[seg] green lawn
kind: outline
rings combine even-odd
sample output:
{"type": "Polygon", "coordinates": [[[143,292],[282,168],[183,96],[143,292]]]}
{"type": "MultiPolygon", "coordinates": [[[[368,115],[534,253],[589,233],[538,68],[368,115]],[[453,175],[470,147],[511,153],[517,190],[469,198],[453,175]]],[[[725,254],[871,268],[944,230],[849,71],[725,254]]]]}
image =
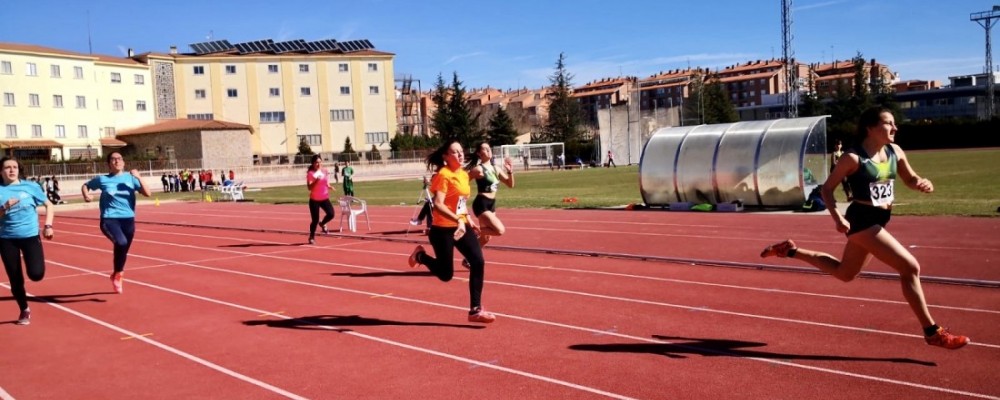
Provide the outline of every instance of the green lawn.
{"type": "MultiPolygon", "coordinates": [[[[900,187],[893,213],[897,215],[947,215],[998,216],[997,209],[1000,204],[1000,186],[997,178],[1000,174],[1000,150],[994,149],[907,152],[910,163],[921,176],[931,179],[936,187],[933,194],[923,194],[900,187]]],[[[547,170],[515,174],[516,184],[515,189],[501,188],[500,199],[501,207],[536,208],[604,207],[641,203],[637,166],[613,168],[590,168],[581,170],[555,171],[547,170]],[[564,203],[563,198],[576,197],[577,203],[564,203]]],[[[355,193],[373,205],[413,205],[417,199],[422,185],[418,179],[407,180],[365,181],[355,183],[355,193]]],[[[288,187],[267,188],[247,194],[256,202],[277,203],[305,203],[307,199],[305,184],[288,187]]],[[[168,199],[198,199],[196,194],[179,193],[158,196],[168,199]]]]}

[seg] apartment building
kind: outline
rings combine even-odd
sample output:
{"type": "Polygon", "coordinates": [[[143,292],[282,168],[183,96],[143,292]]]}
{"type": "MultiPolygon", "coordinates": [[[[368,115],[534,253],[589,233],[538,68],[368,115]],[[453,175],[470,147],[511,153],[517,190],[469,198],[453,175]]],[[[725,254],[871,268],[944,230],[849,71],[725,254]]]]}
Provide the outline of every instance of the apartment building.
{"type": "Polygon", "coordinates": [[[251,148],[254,154],[263,157],[296,153],[300,142],[307,142],[316,153],[342,152],[348,138],[354,150],[389,150],[389,140],[395,135],[397,122],[396,96],[393,75],[393,54],[376,50],[368,40],[340,42],[333,40],[306,41],[301,39],[279,42],[268,39],[234,44],[224,40],[192,44],[192,52],[182,53],[173,47],[169,53],[146,53],[134,57],[150,67],[156,92],[156,116],[158,120],[178,118],[216,120],[252,126],[251,148]]]}
{"type": "Polygon", "coordinates": [[[23,159],[71,160],[97,157],[109,149],[119,148],[127,144],[115,138],[116,131],[153,123],[155,118],[152,108],[154,102],[150,71],[145,64],[128,58],[85,54],[26,44],[0,43],[0,91],[3,97],[0,107],[0,120],[4,130],[0,145],[4,153],[23,159]]]}

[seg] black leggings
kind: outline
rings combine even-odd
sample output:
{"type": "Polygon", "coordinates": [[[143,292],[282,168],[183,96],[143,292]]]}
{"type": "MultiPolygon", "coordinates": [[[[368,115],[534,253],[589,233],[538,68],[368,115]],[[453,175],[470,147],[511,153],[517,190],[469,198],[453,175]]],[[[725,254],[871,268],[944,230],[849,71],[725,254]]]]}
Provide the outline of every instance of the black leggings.
{"type": "Polygon", "coordinates": [[[437,258],[431,256],[425,253],[418,255],[418,262],[426,266],[440,280],[446,282],[452,279],[454,272],[453,250],[456,248],[470,264],[469,282],[470,300],[470,310],[475,309],[481,306],[481,296],[484,284],[484,260],[481,247],[473,230],[468,229],[463,237],[456,241],[454,235],[456,227],[447,228],[435,226],[431,226],[428,236],[437,258]]]}
{"type": "Polygon", "coordinates": [[[334,210],[331,202],[329,199],[323,200],[317,200],[309,199],[309,206],[311,219],[310,228],[310,237],[314,237],[317,225],[325,225],[331,221],[334,217],[334,210]],[[325,216],[321,223],[319,220],[319,211],[321,207],[325,211],[325,216]]]}
{"type": "Polygon", "coordinates": [[[113,263],[114,272],[122,272],[124,269],[128,252],[133,241],[135,230],[135,222],[134,218],[108,218],[106,219],[101,219],[100,226],[103,233],[113,244],[114,256],[113,263]]]}
{"type": "Polygon", "coordinates": [[[21,268],[21,257],[23,253],[25,269],[29,278],[35,282],[43,280],[45,272],[44,256],[40,236],[35,236],[30,238],[0,239],[0,253],[10,284],[11,291],[18,305],[22,311],[28,308],[24,277],[21,268]]]}

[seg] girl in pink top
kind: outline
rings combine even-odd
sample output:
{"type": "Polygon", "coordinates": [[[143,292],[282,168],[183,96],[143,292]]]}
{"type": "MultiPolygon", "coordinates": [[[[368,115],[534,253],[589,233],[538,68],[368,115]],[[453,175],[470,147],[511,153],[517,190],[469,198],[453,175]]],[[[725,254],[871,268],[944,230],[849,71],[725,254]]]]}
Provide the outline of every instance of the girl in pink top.
{"type": "Polygon", "coordinates": [[[331,202],[329,199],[330,190],[336,190],[329,184],[329,172],[322,167],[322,160],[321,156],[317,154],[312,157],[310,166],[307,171],[306,178],[307,187],[310,191],[309,206],[311,220],[309,234],[309,244],[315,244],[315,232],[318,224],[324,234],[329,234],[326,224],[334,218],[334,210],[331,202]],[[324,211],[325,215],[322,221],[319,221],[319,211],[321,207],[324,211]]]}

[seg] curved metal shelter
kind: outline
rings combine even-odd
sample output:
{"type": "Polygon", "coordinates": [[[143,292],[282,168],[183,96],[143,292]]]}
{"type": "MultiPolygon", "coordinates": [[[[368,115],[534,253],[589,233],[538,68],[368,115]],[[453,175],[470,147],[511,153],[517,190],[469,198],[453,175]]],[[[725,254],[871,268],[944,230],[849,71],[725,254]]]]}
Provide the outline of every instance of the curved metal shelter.
{"type": "Polygon", "coordinates": [[[826,149],[826,116],[663,128],[655,131],[643,149],[640,162],[640,189],[644,203],[650,206],[665,206],[675,202],[712,203],[728,203],[739,199],[746,206],[779,207],[800,206],[812,188],[823,183],[828,175],[829,166],[826,149]]]}

